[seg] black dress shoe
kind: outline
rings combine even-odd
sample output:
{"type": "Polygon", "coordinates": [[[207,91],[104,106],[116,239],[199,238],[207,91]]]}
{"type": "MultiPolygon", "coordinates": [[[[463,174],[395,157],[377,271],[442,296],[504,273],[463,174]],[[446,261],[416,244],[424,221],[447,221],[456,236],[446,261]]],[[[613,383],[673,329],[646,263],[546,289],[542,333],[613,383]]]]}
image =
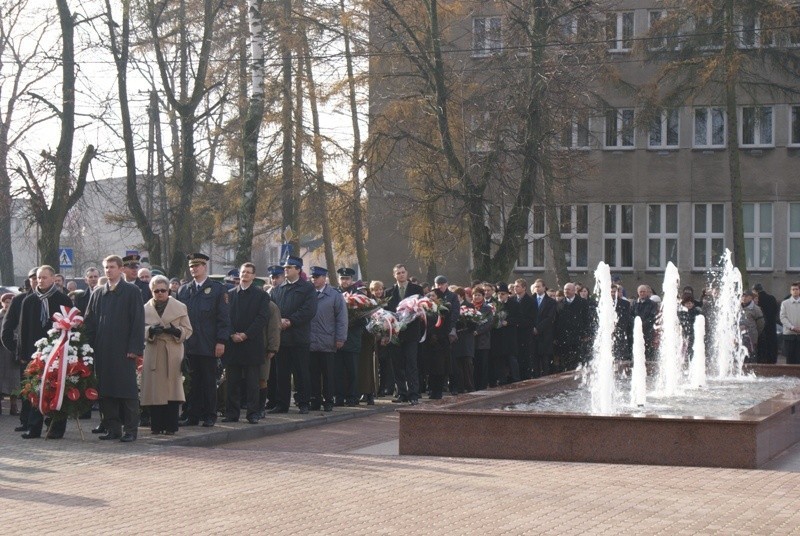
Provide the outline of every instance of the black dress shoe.
{"type": "Polygon", "coordinates": [[[202,426],[205,427],[213,427],[215,424],[215,420],[213,419],[208,419],[204,421],[203,420],[202,426]]]}
{"type": "Polygon", "coordinates": [[[118,434],[110,432],[108,432],[104,435],[102,435],[98,438],[101,440],[113,440],[120,439],[121,436],[118,434]]]}
{"type": "Polygon", "coordinates": [[[324,412],[332,412],[333,408],[333,405],[331,404],[324,404],[323,409],[324,412]]]}
{"type": "Polygon", "coordinates": [[[105,427],[101,424],[91,430],[92,434],[103,434],[107,433],[107,431],[105,427]]]}
{"type": "Polygon", "coordinates": [[[419,403],[420,402],[416,399],[413,399],[409,401],[410,405],[418,405],[419,403]]]}
{"type": "Polygon", "coordinates": [[[399,396],[391,400],[392,403],[404,403],[408,402],[408,401],[407,397],[403,396],[399,396]]]}
{"type": "Polygon", "coordinates": [[[46,435],[46,439],[51,440],[63,439],[63,434],[51,434],[53,433],[46,435]]]}
{"type": "Polygon", "coordinates": [[[265,412],[268,414],[279,414],[288,413],[288,408],[284,408],[279,406],[277,406],[265,412]]]}
{"type": "Polygon", "coordinates": [[[164,431],[164,435],[171,436],[175,435],[175,431],[171,431],[167,430],[169,431],[164,431]]]}
{"type": "Polygon", "coordinates": [[[185,419],[178,422],[179,426],[195,426],[199,425],[199,420],[195,419],[185,419]]]}
{"type": "Polygon", "coordinates": [[[40,433],[26,432],[20,435],[24,439],[40,438],[41,434],[40,433]]]}
{"type": "Polygon", "coordinates": [[[250,424],[256,424],[260,421],[259,420],[256,416],[252,416],[247,418],[247,422],[250,424]]]}
{"type": "Polygon", "coordinates": [[[309,412],[309,408],[306,406],[300,406],[299,410],[299,414],[308,414],[309,412]]]}
{"type": "Polygon", "coordinates": [[[125,432],[119,440],[121,441],[119,442],[131,442],[135,441],[138,437],[134,434],[129,432],[125,432]]]}
{"type": "Polygon", "coordinates": [[[374,395],[370,394],[368,395],[366,395],[366,404],[372,406],[370,405],[375,405],[374,395]]]}
{"type": "Polygon", "coordinates": [[[221,418],[221,422],[229,423],[230,422],[237,422],[240,420],[237,418],[226,417],[228,416],[221,418]]]}
{"type": "Polygon", "coordinates": [[[15,427],[14,430],[16,432],[25,432],[29,429],[27,428],[29,427],[20,425],[20,426],[15,427]]]}

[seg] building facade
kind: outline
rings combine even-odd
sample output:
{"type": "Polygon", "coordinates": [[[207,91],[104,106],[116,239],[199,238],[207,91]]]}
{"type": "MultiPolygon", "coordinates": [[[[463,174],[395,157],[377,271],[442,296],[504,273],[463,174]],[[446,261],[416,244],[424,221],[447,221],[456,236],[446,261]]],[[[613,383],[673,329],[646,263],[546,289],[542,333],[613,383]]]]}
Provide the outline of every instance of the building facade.
{"type": "MultiPolygon", "coordinates": [[[[727,118],[722,95],[707,91],[689,96],[667,110],[649,114],[646,122],[637,89],[653,83],[659,66],[645,60],[648,48],[681,46],[675,35],[656,40],[653,29],[669,15],[661,1],[622,1],[608,4],[598,15],[604,28],[606,55],[627,91],[599,82],[597,86],[604,105],[566,124],[559,136],[561,150],[589,161],[586,173],[576,179],[559,195],[559,230],[548,228],[543,205],[534,203],[530,210],[528,232],[511,278],[521,276],[555,282],[548,240],[561,238],[571,278],[591,284],[596,265],[605,260],[629,289],[644,281],[659,290],[668,261],[677,265],[684,283],[703,288],[709,269],[717,264],[724,250],[732,247],[733,237],[727,118]]],[[[789,91],[765,91],[740,95],[737,113],[739,151],[744,202],[743,213],[749,284],[761,282],[765,288],[783,297],[792,281],[800,278],[800,96],[789,91]]],[[[459,23],[449,27],[452,51],[464,51],[446,56],[476,72],[523,51],[506,32],[507,16],[504,2],[476,2],[459,23]]],[[[414,263],[410,248],[385,240],[399,227],[388,209],[392,181],[404,189],[402,171],[388,166],[383,173],[392,174],[370,196],[370,258],[373,271],[389,272],[394,262],[406,262],[423,274],[424,267],[414,263]]],[[[783,32],[773,31],[756,16],[740,16],[736,32],[740,49],[800,47],[800,36],[795,21],[781,25],[783,32]]],[[[379,90],[371,92],[371,113],[380,114],[393,94],[386,89],[386,62],[374,61],[370,72],[379,90]]],[[[472,279],[467,245],[457,246],[459,254],[444,258],[440,269],[463,283],[472,279]]],[[[776,74],[781,85],[800,87],[800,79],[776,74]]],[[[577,26],[565,19],[565,33],[574,35],[577,26]]],[[[374,39],[385,37],[376,27],[371,34],[374,39]]],[[[700,26],[685,31],[700,34],[700,26]]]]}

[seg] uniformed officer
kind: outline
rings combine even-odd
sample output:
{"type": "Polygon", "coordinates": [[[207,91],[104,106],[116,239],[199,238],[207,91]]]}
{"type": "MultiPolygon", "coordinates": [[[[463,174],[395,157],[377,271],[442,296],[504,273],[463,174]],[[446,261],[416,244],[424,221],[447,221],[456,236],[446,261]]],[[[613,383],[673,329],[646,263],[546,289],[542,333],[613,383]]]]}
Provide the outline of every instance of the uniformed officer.
{"type": "Polygon", "coordinates": [[[217,414],[216,405],[216,386],[218,361],[224,354],[225,344],[230,334],[229,298],[225,286],[208,278],[207,271],[208,256],[202,253],[193,253],[186,256],[189,263],[189,270],[193,280],[181,286],[177,298],[187,306],[190,321],[194,331],[191,337],[185,341],[185,351],[191,374],[191,384],[188,400],[188,417],[179,424],[186,425],[197,425],[202,421],[204,427],[214,426],[217,414]]]}
{"type": "Polygon", "coordinates": [[[123,275],[126,282],[136,285],[141,290],[143,303],[145,303],[152,298],[152,294],[147,283],[138,278],[138,274],[140,262],[140,256],[137,254],[132,254],[123,257],[123,275]]]}

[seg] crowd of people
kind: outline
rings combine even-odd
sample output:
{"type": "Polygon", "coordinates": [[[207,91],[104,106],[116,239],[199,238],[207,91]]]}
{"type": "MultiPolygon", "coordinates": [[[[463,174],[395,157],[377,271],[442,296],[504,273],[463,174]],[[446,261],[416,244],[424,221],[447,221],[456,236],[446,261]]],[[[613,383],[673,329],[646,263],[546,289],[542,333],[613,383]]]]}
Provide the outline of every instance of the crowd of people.
{"type": "MultiPolygon", "coordinates": [[[[20,294],[2,294],[2,354],[0,358],[0,394],[10,397],[10,414],[18,414],[23,439],[42,437],[45,418],[28,400],[14,400],[23,370],[35,351],[35,345],[53,326],[52,314],[62,306],[75,307],[83,314],[86,334],[93,349],[101,423],[95,430],[102,440],[136,441],[140,425],[150,427],[150,433],[173,435],[183,426],[213,427],[217,421],[236,422],[242,418],[254,425],[267,414],[287,413],[294,404],[300,413],[375,403],[375,397],[393,396],[392,402],[417,404],[422,394],[435,399],[574,369],[591,357],[596,304],[587,287],[570,281],[560,289],[550,289],[542,279],[492,283],[478,280],[463,286],[451,284],[445,276],[436,276],[432,286],[412,278],[403,264],[394,265],[391,287],[378,280],[362,283],[352,268],[340,268],[335,275],[315,265],[306,274],[301,257],[289,256],[282,265],[267,268],[269,281],[262,287],[256,283],[256,266],[249,262],[230,272],[225,283],[208,278],[208,256],[198,252],[187,256],[190,279],[183,282],[139,266],[138,255],[104,258],[102,277],[98,268],[85,270],[85,291],[67,288],[51,266],[32,268],[20,294]],[[427,296],[442,306],[435,322],[418,316],[392,338],[367,329],[368,316],[349,315],[346,297],[358,294],[371,298],[375,305],[393,313],[406,298],[427,296]]],[[[787,364],[800,364],[800,283],[793,283],[790,296],[779,304],[760,284],[742,294],[742,343],[755,362],[776,363],[778,352],[776,325],[782,324],[787,364]]],[[[659,341],[660,301],[649,285],[640,285],[629,300],[619,277],[613,277],[610,295],[617,315],[614,338],[615,358],[630,360],[634,319],[641,318],[647,359],[656,359],[659,341]]],[[[683,288],[678,314],[690,357],[694,319],[701,313],[713,324],[714,289],[706,289],[697,300],[691,287],[683,288]]],[[[62,438],[67,422],[63,419],[48,426],[48,438],[62,438]]]]}

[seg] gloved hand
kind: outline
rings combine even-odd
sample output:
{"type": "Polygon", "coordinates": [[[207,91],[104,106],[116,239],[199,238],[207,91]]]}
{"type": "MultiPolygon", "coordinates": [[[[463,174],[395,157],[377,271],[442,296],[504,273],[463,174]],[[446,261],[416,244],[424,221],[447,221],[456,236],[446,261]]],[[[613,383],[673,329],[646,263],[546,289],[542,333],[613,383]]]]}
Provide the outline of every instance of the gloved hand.
{"type": "Polygon", "coordinates": [[[158,325],[154,325],[149,327],[149,337],[152,338],[159,334],[163,333],[165,330],[164,326],[158,325]]]}
{"type": "Polygon", "coordinates": [[[163,329],[164,333],[177,337],[181,337],[181,330],[171,324],[170,323],[169,327],[163,329]]]}

